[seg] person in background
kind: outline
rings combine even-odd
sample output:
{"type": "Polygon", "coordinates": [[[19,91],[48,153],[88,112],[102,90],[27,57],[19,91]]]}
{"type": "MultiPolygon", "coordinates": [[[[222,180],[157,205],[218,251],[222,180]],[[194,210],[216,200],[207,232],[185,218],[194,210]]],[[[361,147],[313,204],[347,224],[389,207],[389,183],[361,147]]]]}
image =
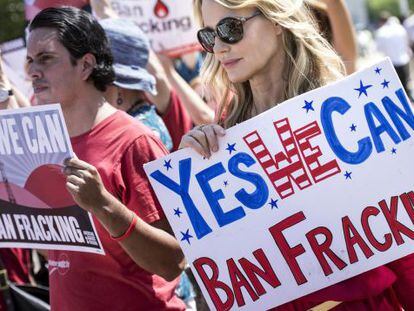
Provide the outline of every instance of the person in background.
{"type": "MultiPolygon", "coordinates": [[[[218,95],[217,101],[220,105],[218,123],[196,127],[183,137],[180,147],[190,147],[204,156],[209,157],[218,150],[218,142],[226,133],[226,129],[251,118],[289,99],[342,78],[345,73],[345,68],[340,58],[315,27],[314,20],[307,6],[298,0],[294,7],[291,0],[195,0],[195,11],[203,28],[199,30],[198,37],[201,44],[208,53],[201,74],[203,81],[213,89],[213,93],[218,95]],[[235,96],[229,101],[229,91],[235,92],[235,96]]],[[[278,307],[273,310],[308,310],[312,308],[319,310],[351,310],[355,311],[370,310],[386,311],[397,310],[414,310],[414,255],[410,255],[386,266],[382,266],[278,307]]]]}
{"type": "Polygon", "coordinates": [[[49,263],[65,262],[65,269],[53,269],[54,265],[49,264],[51,310],[67,311],[78,310],[185,310],[185,305],[174,293],[180,275],[185,266],[184,256],[145,175],[143,164],[167,154],[167,150],[148,128],[122,111],[117,110],[105,100],[104,93],[107,87],[113,83],[115,76],[112,66],[113,59],[105,32],[97,20],[87,12],[71,7],[43,9],[30,23],[27,49],[26,66],[38,104],[60,103],[74,152],[77,156],[66,160],[61,183],[72,197],[73,203],[91,214],[106,255],[57,250],[48,251],[49,263]]]}
{"type": "Polygon", "coordinates": [[[413,52],[414,50],[414,14],[413,14],[409,16],[403,21],[403,25],[407,32],[409,38],[411,49],[413,52]]]}
{"type": "Polygon", "coordinates": [[[203,61],[203,57],[201,52],[197,51],[185,54],[179,57],[174,60],[174,64],[175,68],[179,74],[190,86],[194,88],[198,84],[200,71],[203,61]]]}
{"type": "MultiPolygon", "coordinates": [[[[19,284],[30,284],[31,282],[30,274],[31,268],[31,251],[27,249],[4,248],[0,248],[0,259],[3,263],[7,271],[7,274],[10,281],[19,284]]],[[[14,89],[2,68],[1,53],[0,56],[0,109],[16,109],[20,107],[19,101],[14,94],[14,89]]],[[[7,289],[0,288],[0,310],[7,310],[7,306],[4,297],[5,292],[7,289]]],[[[5,275],[4,271],[0,271],[0,287],[3,287],[6,283],[5,275]]]]}
{"type": "MultiPolygon", "coordinates": [[[[158,54],[160,60],[165,70],[168,80],[173,88],[177,93],[192,118],[194,124],[199,125],[212,122],[214,120],[215,114],[214,106],[207,104],[204,98],[204,94],[197,89],[192,87],[196,85],[194,80],[192,86],[178,73],[174,66],[174,63],[171,58],[161,54],[158,54]]],[[[186,58],[187,56],[183,55],[182,57],[186,58]]]]}
{"type": "Polygon", "coordinates": [[[200,76],[199,77],[201,67],[203,62],[203,57],[202,53],[198,51],[194,51],[180,56],[174,59],[174,66],[178,74],[201,96],[205,95],[202,92],[200,76]]]}
{"type": "MultiPolygon", "coordinates": [[[[115,80],[112,85],[108,87],[104,97],[115,107],[124,111],[139,120],[153,131],[161,140],[166,148],[170,151],[176,150],[183,135],[193,127],[192,121],[180,100],[170,85],[163,68],[158,58],[150,49],[149,40],[137,25],[130,21],[113,18],[108,18],[100,21],[111,44],[111,49],[114,59],[113,67],[115,72],[115,80]]],[[[179,295],[186,303],[188,309],[193,301],[193,289],[184,271],[178,289],[179,295]]]]}
{"type": "MultiPolygon", "coordinates": [[[[203,63],[203,54],[197,50],[196,52],[188,53],[183,55],[179,57],[174,60],[174,66],[177,72],[197,93],[203,100],[206,105],[214,112],[217,110],[217,106],[215,102],[212,98],[210,94],[203,88],[202,83],[200,77],[200,70],[203,63]]],[[[202,123],[208,123],[207,121],[202,123]]]]}
{"type": "MultiPolygon", "coordinates": [[[[192,121],[196,125],[198,125],[212,122],[214,119],[215,109],[205,104],[201,94],[197,89],[192,88],[189,84],[177,71],[174,67],[174,62],[168,57],[159,53],[155,56],[151,50],[149,59],[148,68],[149,72],[157,78],[157,85],[162,83],[162,87],[157,86],[158,90],[162,95],[157,97],[165,96],[170,91],[163,92],[164,90],[173,89],[175,94],[176,94],[187,111],[192,121]]],[[[116,12],[112,9],[108,0],[91,0],[92,13],[99,19],[113,19],[117,18],[116,12]]],[[[191,56],[182,55],[182,57],[186,58],[191,56]]],[[[153,100],[153,99],[150,95],[148,99],[153,100]]],[[[157,106],[157,101],[153,103],[157,106]]],[[[139,28],[135,25],[135,29],[139,28]]],[[[133,27],[131,24],[129,27],[133,27]]]]}
{"type": "Polygon", "coordinates": [[[4,72],[2,64],[1,51],[0,52],[0,109],[12,109],[30,106],[30,102],[25,97],[16,87],[12,85],[5,72],[4,72]]]}
{"type": "Polygon", "coordinates": [[[108,87],[105,95],[108,101],[115,107],[124,111],[143,122],[146,126],[150,127],[161,139],[166,148],[171,151],[176,150],[183,135],[193,127],[193,122],[211,122],[213,117],[204,118],[201,116],[205,110],[198,110],[191,97],[201,100],[195,92],[188,86],[184,90],[181,88],[182,97],[178,95],[168,79],[166,71],[173,75],[174,68],[169,68],[170,64],[163,65],[155,54],[150,49],[148,38],[132,21],[111,18],[100,21],[109,39],[114,58],[115,82],[108,87]],[[182,98],[187,99],[188,105],[184,106],[182,98]]]}
{"type": "Polygon", "coordinates": [[[351,17],[344,0],[306,0],[306,1],[314,13],[318,25],[324,36],[333,46],[336,51],[341,57],[345,65],[347,74],[355,73],[357,58],[357,43],[356,36],[351,17]]]}
{"type": "Polygon", "coordinates": [[[376,33],[376,42],[377,48],[381,53],[390,58],[407,94],[411,97],[411,93],[408,85],[410,78],[410,68],[409,64],[411,56],[411,53],[409,39],[407,32],[400,22],[398,18],[390,15],[389,13],[384,11],[380,14],[379,27],[376,33]]]}
{"type": "Polygon", "coordinates": [[[8,278],[8,280],[16,284],[23,285],[32,284],[31,273],[32,264],[31,255],[31,250],[27,249],[9,248],[0,248],[0,259],[6,269],[7,274],[3,271],[0,270],[0,310],[8,310],[8,303],[6,303],[7,296],[8,288],[3,286],[6,286],[7,282],[6,275],[8,278]]]}
{"type": "MultiPolygon", "coordinates": [[[[192,128],[192,123],[188,114],[183,108],[176,95],[171,93],[165,74],[158,73],[158,81],[147,70],[149,55],[149,44],[148,40],[142,31],[133,22],[121,19],[105,19],[100,21],[100,23],[104,29],[111,45],[111,49],[114,59],[113,67],[115,72],[115,80],[112,85],[108,86],[105,96],[109,103],[115,107],[126,112],[139,120],[151,129],[161,140],[166,148],[171,151],[173,148],[173,141],[161,115],[168,119],[180,120],[176,127],[181,126],[182,130],[177,132],[178,140],[187,131],[192,128]],[[173,115],[166,114],[167,110],[173,115]],[[149,97],[153,97],[150,103],[149,97]]],[[[157,61],[156,56],[152,55],[152,62],[157,61]]]]}

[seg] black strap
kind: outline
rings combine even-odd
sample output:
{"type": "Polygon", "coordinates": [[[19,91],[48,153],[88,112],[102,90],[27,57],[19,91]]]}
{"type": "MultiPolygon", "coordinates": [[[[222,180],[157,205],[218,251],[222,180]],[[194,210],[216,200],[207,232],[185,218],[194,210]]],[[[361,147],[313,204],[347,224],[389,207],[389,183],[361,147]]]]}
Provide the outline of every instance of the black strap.
{"type": "Polygon", "coordinates": [[[7,311],[15,311],[15,309],[12,298],[9,286],[9,281],[6,269],[0,255],[0,295],[2,296],[7,308],[7,311]]]}

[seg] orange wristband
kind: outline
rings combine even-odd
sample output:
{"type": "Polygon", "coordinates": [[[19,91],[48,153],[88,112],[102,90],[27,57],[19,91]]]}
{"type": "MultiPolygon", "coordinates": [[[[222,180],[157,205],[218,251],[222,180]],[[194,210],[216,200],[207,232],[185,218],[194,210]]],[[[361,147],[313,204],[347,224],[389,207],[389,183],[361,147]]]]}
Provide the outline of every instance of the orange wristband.
{"type": "Polygon", "coordinates": [[[119,242],[129,237],[131,234],[137,222],[137,217],[134,213],[133,218],[129,226],[125,232],[121,235],[117,237],[115,237],[111,235],[111,239],[112,239],[119,242]]]}

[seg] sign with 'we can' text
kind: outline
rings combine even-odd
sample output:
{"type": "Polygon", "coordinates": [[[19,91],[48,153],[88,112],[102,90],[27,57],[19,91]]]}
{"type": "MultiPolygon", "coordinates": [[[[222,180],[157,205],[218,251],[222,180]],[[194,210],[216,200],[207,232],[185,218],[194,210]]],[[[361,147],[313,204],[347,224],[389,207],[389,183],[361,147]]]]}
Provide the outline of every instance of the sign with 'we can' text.
{"type": "Polygon", "coordinates": [[[146,165],[145,170],[200,286],[211,308],[219,310],[263,310],[280,305],[383,265],[412,253],[414,249],[414,115],[407,97],[390,61],[385,61],[331,84],[293,98],[257,116],[227,130],[226,135],[219,141],[220,149],[209,159],[204,159],[192,149],[181,150],[146,165]]]}
{"type": "Polygon", "coordinates": [[[35,107],[3,110],[0,113],[0,247],[70,250],[75,251],[105,254],[94,225],[91,215],[76,205],[72,197],[66,189],[66,176],[62,173],[64,160],[74,156],[60,105],[44,105],[35,107]]]}

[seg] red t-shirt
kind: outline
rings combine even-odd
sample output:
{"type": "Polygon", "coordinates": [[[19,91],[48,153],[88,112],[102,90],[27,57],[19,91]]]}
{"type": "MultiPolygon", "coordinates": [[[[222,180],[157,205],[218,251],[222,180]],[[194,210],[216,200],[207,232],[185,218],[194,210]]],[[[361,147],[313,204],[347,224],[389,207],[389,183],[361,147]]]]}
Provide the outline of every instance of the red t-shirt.
{"type": "MultiPolygon", "coordinates": [[[[0,250],[0,256],[7,270],[8,278],[13,282],[20,284],[26,284],[30,283],[29,277],[30,265],[31,262],[30,257],[30,250],[24,249],[20,249],[4,248],[0,250]]],[[[4,310],[7,308],[0,293],[0,310],[4,310]]]]}
{"type": "Polygon", "coordinates": [[[170,100],[170,104],[166,112],[161,116],[169,132],[172,139],[173,145],[173,151],[177,150],[181,141],[182,136],[192,129],[193,125],[192,121],[187,111],[180,100],[177,94],[172,90],[170,100]]]}
{"type": "Polygon", "coordinates": [[[343,303],[330,310],[332,311],[364,311],[368,310],[383,311],[390,311],[401,310],[401,306],[406,310],[414,310],[414,254],[412,254],[389,264],[372,270],[327,288],[298,299],[279,307],[271,309],[277,311],[286,311],[307,310],[326,301],[339,301],[343,303]]]}
{"type": "MultiPolygon", "coordinates": [[[[105,251],[105,256],[86,253],[65,251],[49,251],[49,268],[51,303],[52,309],[61,311],[68,310],[181,310],[185,309],[183,302],[175,296],[174,291],[178,281],[168,282],[161,277],[149,273],[138,266],[125,252],[119,244],[111,239],[109,234],[99,222],[94,218],[95,225],[105,251]]],[[[162,219],[164,215],[151,187],[143,169],[143,164],[166,154],[166,150],[160,141],[155,138],[150,130],[138,121],[129,116],[125,112],[118,111],[100,123],[90,131],[82,135],[71,139],[74,152],[81,159],[93,165],[98,169],[106,189],[137,214],[140,218],[149,223],[162,219]]]]}

